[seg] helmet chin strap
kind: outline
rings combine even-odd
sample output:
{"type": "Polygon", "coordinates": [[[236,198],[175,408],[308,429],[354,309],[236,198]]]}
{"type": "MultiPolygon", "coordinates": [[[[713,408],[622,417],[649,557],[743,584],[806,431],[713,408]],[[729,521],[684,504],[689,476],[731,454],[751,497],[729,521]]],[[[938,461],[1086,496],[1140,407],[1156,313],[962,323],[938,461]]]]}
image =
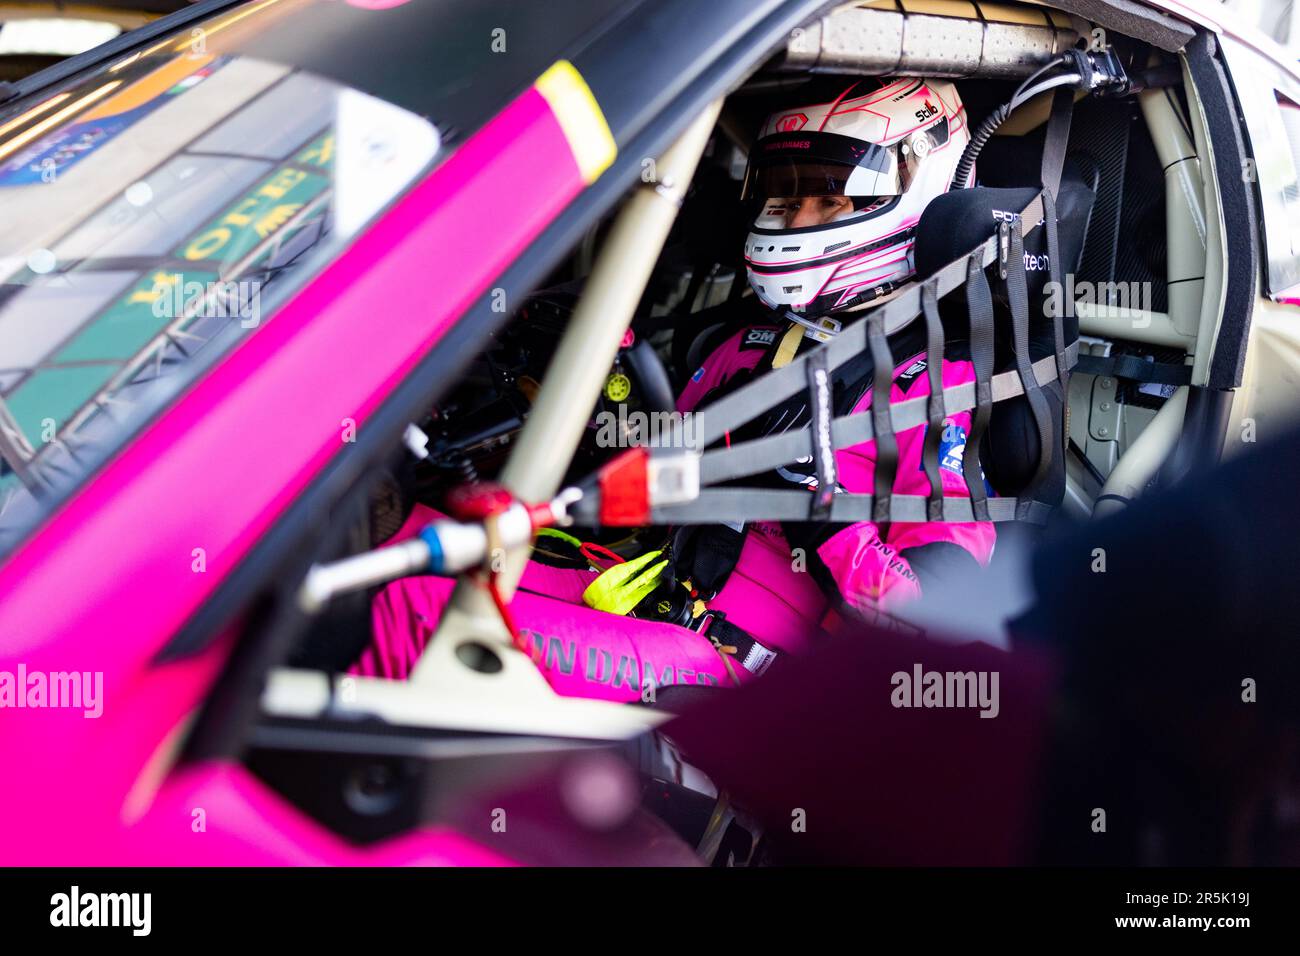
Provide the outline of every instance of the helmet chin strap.
{"type": "Polygon", "coordinates": [[[844,327],[841,322],[829,316],[823,316],[815,319],[805,317],[792,310],[786,310],[784,314],[787,319],[805,329],[805,337],[812,338],[819,342],[828,342],[844,327]]]}
{"type": "MultiPolygon", "coordinates": [[[[806,329],[805,336],[820,342],[830,341],[843,327],[844,323],[828,314],[814,318],[807,317],[787,308],[784,312],[784,317],[806,329]]],[[[867,297],[835,311],[841,313],[854,313],[875,307],[894,298],[910,284],[911,280],[900,283],[885,283],[861,295],[867,297]]]]}

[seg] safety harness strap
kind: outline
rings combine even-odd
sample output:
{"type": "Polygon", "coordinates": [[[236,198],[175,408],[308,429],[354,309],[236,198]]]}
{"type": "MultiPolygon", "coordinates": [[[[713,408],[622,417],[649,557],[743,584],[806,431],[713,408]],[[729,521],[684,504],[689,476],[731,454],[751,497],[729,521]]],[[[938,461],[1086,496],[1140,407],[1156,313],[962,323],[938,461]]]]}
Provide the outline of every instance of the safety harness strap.
{"type": "MultiPolygon", "coordinates": [[[[739,520],[742,516],[761,513],[767,521],[803,521],[808,513],[808,492],[802,489],[738,488],[710,488],[701,490],[699,497],[690,502],[654,510],[655,521],[670,521],[685,524],[706,524],[724,520],[739,520]]],[[[1021,498],[994,498],[987,500],[988,520],[998,522],[1016,520],[1042,524],[1051,512],[1050,505],[1021,498]]],[[[841,493],[834,496],[829,521],[838,525],[874,520],[874,495],[841,493]]],[[[905,522],[924,522],[928,520],[928,496],[893,494],[891,498],[891,520],[905,522]]],[[[957,522],[977,521],[970,499],[949,498],[947,520],[957,522]]]]}
{"type": "MultiPolygon", "coordinates": [[[[922,462],[931,489],[927,507],[928,521],[942,521],[944,516],[944,497],[939,465],[939,457],[945,429],[945,415],[942,376],[944,345],[944,332],[938,311],[937,296],[931,281],[923,284],[921,292],[922,311],[926,325],[927,341],[926,357],[929,392],[927,399],[928,425],[923,449],[922,462]]],[[[877,376],[877,378],[892,378],[892,376],[877,376]]]]}
{"type": "MultiPolygon", "coordinates": [[[[1058,196],[1065,160],[1073,109],[1075,87],[1063,86],[1055,90],[1045,136],[1041,167],[1041,185],[1053,197],[1058,196]]],[[[1049,244],[1051,241],[1051,233],[1049,229],[1049,244]]]]}
{"type": "Polygon", "coordinates": [[[1192,366],[1184,364],[1158,363],[1136,355],[1113,355],[1108,357],[1092,356],[1080,356],[1074,370],[1083,374],[1124,378],[1135,382],[1178,386],[1191,384],[1192,366]]]}
{"type": "MultiPolygon", "coordinates": [[[[1059,247],[1055,200],[1045,189],[1042,195],[1045,209],[1046,237],[1049,265],[1049,277],[1055,288],[1062,288],[1059,270],[1059,247]]],[[[1056,309],[1051,316],[1053,324],[1054,347],[1058,368],[1058,375],[1064,386],[1068,384],[1068,377],[1070,369],[1065,360],[1065,333],[1063,316],[1059,313],[1061,309],[1056,309]]]]}
{"type": "Polygon", "coordinates": [[[875,507],[872,520],[881,523],[891,521],[891,500],[898,459],[897,426],[893,419],[891,399],[893,384],[893,357],[886,338],[882,317],[873,314],[867,318],[867,332],[874,369],[870,414],[876,437],[876,456],[874,473],[875,507]]]}
{"type": "Polygon", "coordinates": [[[811,416],[810,430],[817,487],[813,493],[808,518],[813,521],[824,521],[828,519],[832,500],[838,485],[837,467],[832,437],[832,424],[834,413],[832,402],[833,391],[830,372],[826,365],[825,352],[818,350],[809,355],[807,366],[810,410],[811,416]]]}
{"type": "Polygon", "coordinates": [[[726,661],[728,656],[747,671],[757,676],[763,674],[778,657],[777,652],[757,641],[750,633],[731,622],[720,612],[706,611],[700,624],[701,632],[713,642],[726,661]]]}
{"type": "MultiPolygon", "coordinates": [[[[1059,227],[1056,209],[1056,201],[1064,168],[1074,105],[1074,90],[1068,87],[1060,87],[1054,92],[1051,112],[1045,135],[1041,169],[1042,197],[1044,208],[1044,219],[1050,281],[1055,289],[1060,289],[1062,280],[1060,258],[1059,227]]],[[[1054,454],[1064,454],[1064,439],[1068,432],[1068,388],[1071,365],[1066,358],[1065,327],[1064,318],[1059,309],[1050,316],[1053,324],[1054,347],[1061,398],[1065,409],[1065,426],[1062,430],[1062,447],[1052,449],[1054,454]]],[[[1030,488],[1036,498],[1042,488],[1039,484],[1030,488]]],[[[1077,325],[1072,329],[1073,337],[1077,338],[1077,325]]]]}
{"type": "Polygon", "coordinates": [[[971,360],[975,377],[975,403],[970,434],[965,444],[962,464],[964,477],[977,520],[989,520],[980,449],[981,442],[991,417],[992,405],[992,380],[995,361],[995,330],[992,297],[985,271],[972,257],[968,262],[966,292],[971,360]]]}
{"type": "MultiPolygon", "coordinates": [[[[1007,237],[1007,255],[1000,265],[1006,284],[1012,321],[1013,347],[1016,368],[1038,432],[1040,453],[1037,467],[1022,500],[1036,500],[1038,491],[1050,475],[1056,453],[1051,409],[1031,365],[1028,334],[1029,325],[1027,284],[1021,233],[1005,222],[1000,225],[999,234],[1007,237]]],[[[1053,379],[1059,374],[1055,356],[1053,356],[1053,379]]]]}
{"type": "MultiPolygon", "coordinates": [[[[804,429],[761,437],[707,452],[701,457],[700,484],[715,484],[766,471],[811,454],[808,431],[804,429]]],[[[832,437],[836,447],[850,447],[876,437],[869,411],[836,417],[832,423],[832,437]]],[[[897,403],[892,406],[892,421],[897,430],[904,431],[927,422],[929,397],[921,397],[897,403]]],[[[945,413],[949,415],[976,408],[976,382],[967,382],[942,389],[945,413]]],[[[989,384],[991,402],[1003,401],[1025,393],[1017,369],[994,375],[989,384]]],[[[1032,364],[1033,374],[1041,386],[1056,380],[1054,356],[1047,356],[1032,364]]],[[[1078,344],[1073,342],[1067,349],[1067,357],[1072,361],[1077,354],[1078,344]]]]}

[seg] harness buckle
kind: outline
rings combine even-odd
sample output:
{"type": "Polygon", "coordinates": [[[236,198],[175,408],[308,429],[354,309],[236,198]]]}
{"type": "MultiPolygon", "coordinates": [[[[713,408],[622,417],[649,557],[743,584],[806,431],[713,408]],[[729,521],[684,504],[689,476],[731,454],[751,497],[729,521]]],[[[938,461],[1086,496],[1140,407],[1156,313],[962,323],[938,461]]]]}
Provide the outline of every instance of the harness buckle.
{"type": "Polygon", "coordinates": [[[701,614],[690,621],[686,626],[691,630],[697,633],[706,634],[709,627],[714,619],[725,620],[725,613],[711,610],[706,610],[701,614]]]}
{"type": "Polygon", "coordinates": [[[652,505],[667,505],[691,502],[700,496],[700,452],[687,450],[678,453],[658,455],[652,454],[647,462],[646,479],[649,500],[652,505]]]}
{"type": "MultiPolygon", "coordinates": [[[[711,642],[718,652],[723,655],[724,660],[739,653],[740,648],[731,644],[726,644],[713,626],[715,622],[724,623],[726,619],[725,613],[707,610],[692,622],[690,628],[711,642]]],[[[731,671],[730,662],[727,669],[731,671]]],[[[732,670],[733,680],[735,675],[732,670]]]]}
{"type": "Polygon", "coordinates": [[[999,277],[1004,280],[1007,278],[1010,258],[1011,238],[1011,232],[1012,224],[1004,220],[999,222],[997,230],[999,277]]]}

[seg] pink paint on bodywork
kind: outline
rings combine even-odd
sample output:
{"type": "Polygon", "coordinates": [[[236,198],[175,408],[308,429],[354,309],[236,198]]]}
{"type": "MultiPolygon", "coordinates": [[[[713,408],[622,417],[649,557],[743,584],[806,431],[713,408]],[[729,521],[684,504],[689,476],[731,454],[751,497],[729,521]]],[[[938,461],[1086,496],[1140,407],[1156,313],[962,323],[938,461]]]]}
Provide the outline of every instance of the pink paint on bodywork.
{"type": "Polygon", "coordinates": [[[364,847],[352,845],[302,815],[240,765],[212,762],[176,774],[157,795],[148,815],[133,827],[119,831],[121,842],[114,855],[117,861],[133,865],[192,866],[294,865],[299,866],[346,865],[498,866],[512,865],[510,860],[477,844],[454,830],[439,828],[419,830],[393,840],[364,847]]]}
{"type": "Polygon", "coordinates": [[[6,709],[0,712],[0,750],[10,784],[0,789],[0,818],[6,838],[0,842],[0,863],[7,865],[106,865],[123,862],[121,836],[131,803],[147,801],[157,783],[145,769],[152,765],[160,777],[196,704],[218,672],[232,644],[235,631],[226,631],[199,655],[158,666],[134,666],[115,655],[114,644],[131,636],[128,628],[86,631],[86,646],[71,651],[66,642],[35,648],[14,659],[6,646],[0,670],[15,672],[20,662],[31,672],[102,671],[102,712],[99,717],[86,717],[84,708],[6,709]]]}
{"type": "Polygon", "coordinates": [[[108,863],[117,859],[121,809],[143,763],[201,700],[229,650],[230,641],[218,641],[190,661],[161,665],[149,663],[321,470],[343,448],[341,423],[350,418],[364,428],[367,417],[495,279],[584,186],[567,141],[544,99],[531,88],[478,132],[133,441],[0,567],[0,670],[95,671],[103,674],[104,716],[88,720],[78,711],[0,711],[0,761],[24,782],[0,789],[0,818],[10,822],[0,855],[2,863],[108,863]],[[527,193],[500,189],[500,182],[529,181],[527,193]],[[201,547],[206,570],[193,569],[201,547]]]}

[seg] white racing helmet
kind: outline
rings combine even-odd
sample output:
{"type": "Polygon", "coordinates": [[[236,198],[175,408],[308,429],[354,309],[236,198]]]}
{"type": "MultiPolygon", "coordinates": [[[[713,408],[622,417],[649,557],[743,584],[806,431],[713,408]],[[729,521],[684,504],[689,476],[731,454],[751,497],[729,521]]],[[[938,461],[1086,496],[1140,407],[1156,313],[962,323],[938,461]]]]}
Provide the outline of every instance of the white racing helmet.
{"type": "Polygon", "coordinates": [[[775,112],[767,120],[750,153],[741,199],[763,201],[746,240],[744,253],[749,281],[761,301],[771,309],[789,308],[811,318],[867,302],[887,292],[914,274],[912,250],[915,227],[929,201],[947,190],[969,136],[964,108],[952,82],[907,78],[889,81],[862,81],[851,85],[833,101],[775,112]],[[828,223],[787,229],[787,203],[794,198],[836,196],[852,198],[852,204],[828,223]]]}

